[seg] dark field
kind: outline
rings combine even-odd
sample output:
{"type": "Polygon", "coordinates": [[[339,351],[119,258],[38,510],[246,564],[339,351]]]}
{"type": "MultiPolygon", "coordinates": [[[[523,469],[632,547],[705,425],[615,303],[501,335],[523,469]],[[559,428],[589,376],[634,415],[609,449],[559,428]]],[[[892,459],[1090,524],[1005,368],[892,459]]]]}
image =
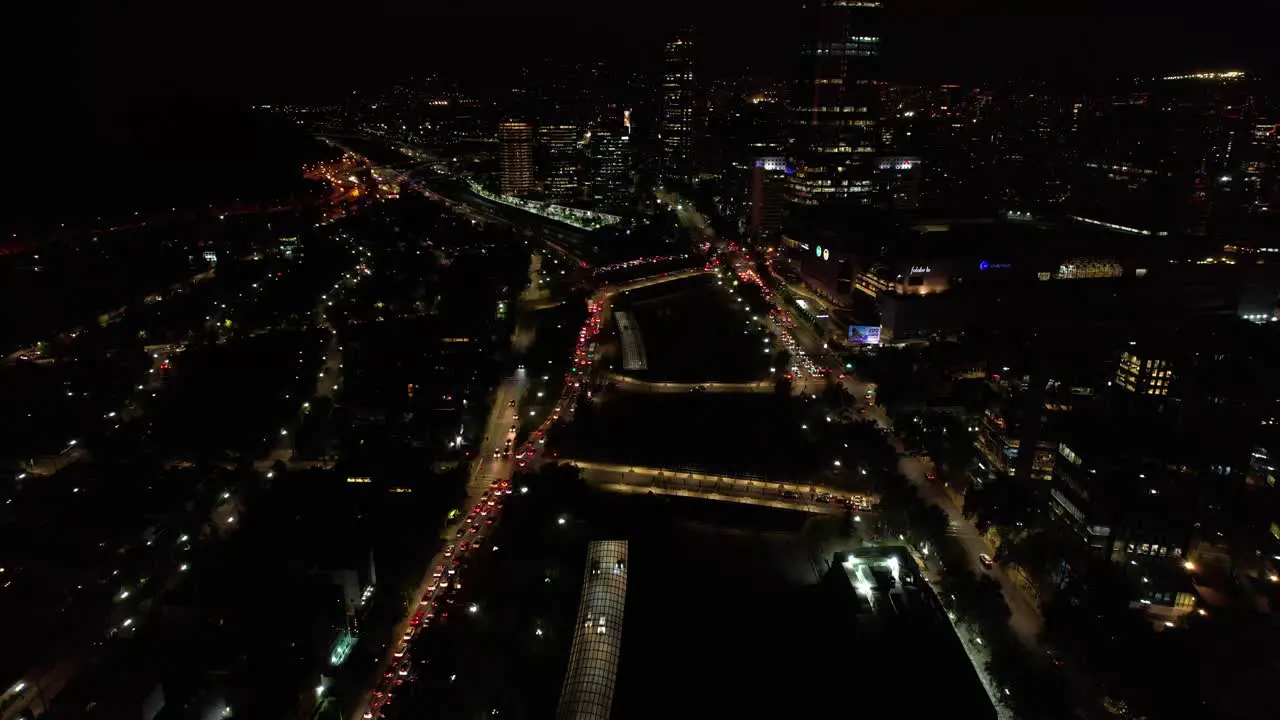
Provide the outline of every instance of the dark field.
{"type": "Polygon", "coordinates": [[[802,430],[793,399],[772,394],[710,393],[655,394],[615,392],[604,395],[585,413],[580,413],[556,440],[556,449],[565,457],[621,463],[691,469],[728,474],[747,474],[781,480],[801,478],[823,466],[810,434],[802,430]]]}
{"type": "Polygon", "coordinates": [[[771,355],[764,353],[766,335],[758,323],[751,322],[749,313],[731,304],[729,295],[712,276],[700,276],[639,289],[619,295],[613,302],[614,309],[631,312],[641,333],[648,360],[648,370],[628,373],[642,380],[685,382],[741,382],[758,380],[768,375],[771,355]]]}

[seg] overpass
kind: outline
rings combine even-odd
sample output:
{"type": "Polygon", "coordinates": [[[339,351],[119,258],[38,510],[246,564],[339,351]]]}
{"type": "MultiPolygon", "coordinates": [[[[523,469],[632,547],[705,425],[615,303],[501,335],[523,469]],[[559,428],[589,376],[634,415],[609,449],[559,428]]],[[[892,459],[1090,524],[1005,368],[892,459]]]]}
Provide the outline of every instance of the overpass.
{"type": "Polygon", "coordinates": [[[578,467],[585,481],[608,491],[624,493],[649,493],[693,497],[811,512],[838,514],[844,512],[840,500],[848,500],[853,508],[862,511],[873,511],[879,499],[871,495],[819,484],[780,482],[698,472],[570,459],[562,459],[562,463],[578,467]]]}
{"type": "Polygon", "coordinates": [[[610,295],[634,290],[655,285],[704,274],[711,274],[712,271],[700,268],[665,273],[624,282],[617,285],[607,284],[601,285],[601,292],[610,295]]]}

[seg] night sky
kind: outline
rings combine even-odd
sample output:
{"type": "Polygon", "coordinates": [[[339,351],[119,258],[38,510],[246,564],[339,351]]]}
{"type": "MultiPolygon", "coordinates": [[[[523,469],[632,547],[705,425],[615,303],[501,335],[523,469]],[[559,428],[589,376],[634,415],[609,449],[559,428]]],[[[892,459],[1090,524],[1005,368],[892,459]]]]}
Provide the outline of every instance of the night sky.
{"type": "MultiPolygon", "coordinates": [[[[444,67],[480,73],[500,71],[535,55],[604,53],[638,64],[676,24],[697,20],[712,73],[746,66],[766,70],[777,68],[789,53],[777,32],[786,4],[707,3],[733,12],[689,14],[676,11],[704,3],[657,1],[640,3],[506,3],[516,10],[500,13],[503,3],[484,3],[486,13],[452,14],[430,11],[437,3],[349,3],[335,11],[327,4],[204,5],[215,11],[205,15],[96,7],[68,22],[65,16],[23,28],[4,52],[20,65],[33,68],[17,80],[28,92],[89,96],[102,101],[157,94],[215,96],[261,101],[320,96],[339,87],[444,67]]],[[[1074,2],[1017,2],[1010,0],[886,0],[891,30],[885,44],[896,78],[905,81],[964,81],[1025,75],[1074,76],[1209,65],[1257,65],[1277,57],[1268,47],[1280,22],[1275,3],[1267,0],[1223,0],[1193,5],[1147,0],[1082,0],[1074,2]]]]}

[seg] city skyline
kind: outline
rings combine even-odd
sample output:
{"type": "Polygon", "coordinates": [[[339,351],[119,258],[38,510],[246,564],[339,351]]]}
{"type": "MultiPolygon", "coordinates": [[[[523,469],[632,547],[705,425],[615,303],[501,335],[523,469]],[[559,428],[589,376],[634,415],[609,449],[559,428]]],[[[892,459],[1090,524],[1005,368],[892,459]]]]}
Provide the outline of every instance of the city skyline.
{"type": "Polygon", "coordinates": [[[1252,61],[1275,60],[1266,12],[1233,0],[1181,15],[1161,4],[797,0],[763,8],[491,4],[474,12],[438,12],[419,3],[344,10],[220,7],[195,21],[111,7],[18,25],[9,190],[0,238],[0,507],[0,720],[289,718],[299,720],[766,718],[848,714],[926,720],[1167,720],[1280,718],[1280,636],[1280,84],[1252,61]]]}

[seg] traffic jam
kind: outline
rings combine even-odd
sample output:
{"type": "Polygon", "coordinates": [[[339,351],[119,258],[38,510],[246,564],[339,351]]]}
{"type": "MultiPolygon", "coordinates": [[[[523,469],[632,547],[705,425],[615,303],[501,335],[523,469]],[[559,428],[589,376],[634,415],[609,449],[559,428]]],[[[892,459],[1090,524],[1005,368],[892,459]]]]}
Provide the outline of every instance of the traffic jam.
{"type": "Polygon", "coordinates": [[[398,688],[416,678],[413,665],[412,646],[414,639],[436,624],[446,621],[459,602],[459,594],[463,587],[462,573],[467,569],[469,558],[482,551],[486,537],[500,514],[505,497],[515,491],[509,480],[494,480],[475,505],[469,509],[464,522],[460,524],[456,536],[459,541],[447,545],[442,554],[444,561],[433,568],[431,579],[404,633],[398,639],[392,655],[393,660],[372,692],[363,716],[367,720],[384,717],[386,710],[398,688]]]}
{"type": "MultiPolygon", "coordinates": [[[[474,606],[460,606],[460,593],[463,587],[463,576],[470,558],[485,550],[485,540],[492,532],[492,527],[501,515],[504,500],[515,491],[510,480],[492,480],[477,503],[469,509],[456,530],[451,544],[447,545],[442,554],[444,560],[433,568],[430,581],[392,655],[392,662],[373,691],[363,716],[367,720],[384,717],[397,689],[416,678],[412,654],[413,641],[435,624],[447,621],[451,612],[473,610],[474,606]]],[[[595,359],[596,337],[600,330],[603,299],[597,298],[588,303],[588,317],[578,336],[562,395],[552,411],[526,441],[516,449],[514,457],[520,469],[526,468],[540,450],[554,458],[556,453],[545,449],[546,433],[551,424],[564,415],[570,416],[595,359]]],[[[518,411],[509,430],[505,449],[493,451],[500,456],[510,455],[512,442],[518,431],[518,411]]]]}

